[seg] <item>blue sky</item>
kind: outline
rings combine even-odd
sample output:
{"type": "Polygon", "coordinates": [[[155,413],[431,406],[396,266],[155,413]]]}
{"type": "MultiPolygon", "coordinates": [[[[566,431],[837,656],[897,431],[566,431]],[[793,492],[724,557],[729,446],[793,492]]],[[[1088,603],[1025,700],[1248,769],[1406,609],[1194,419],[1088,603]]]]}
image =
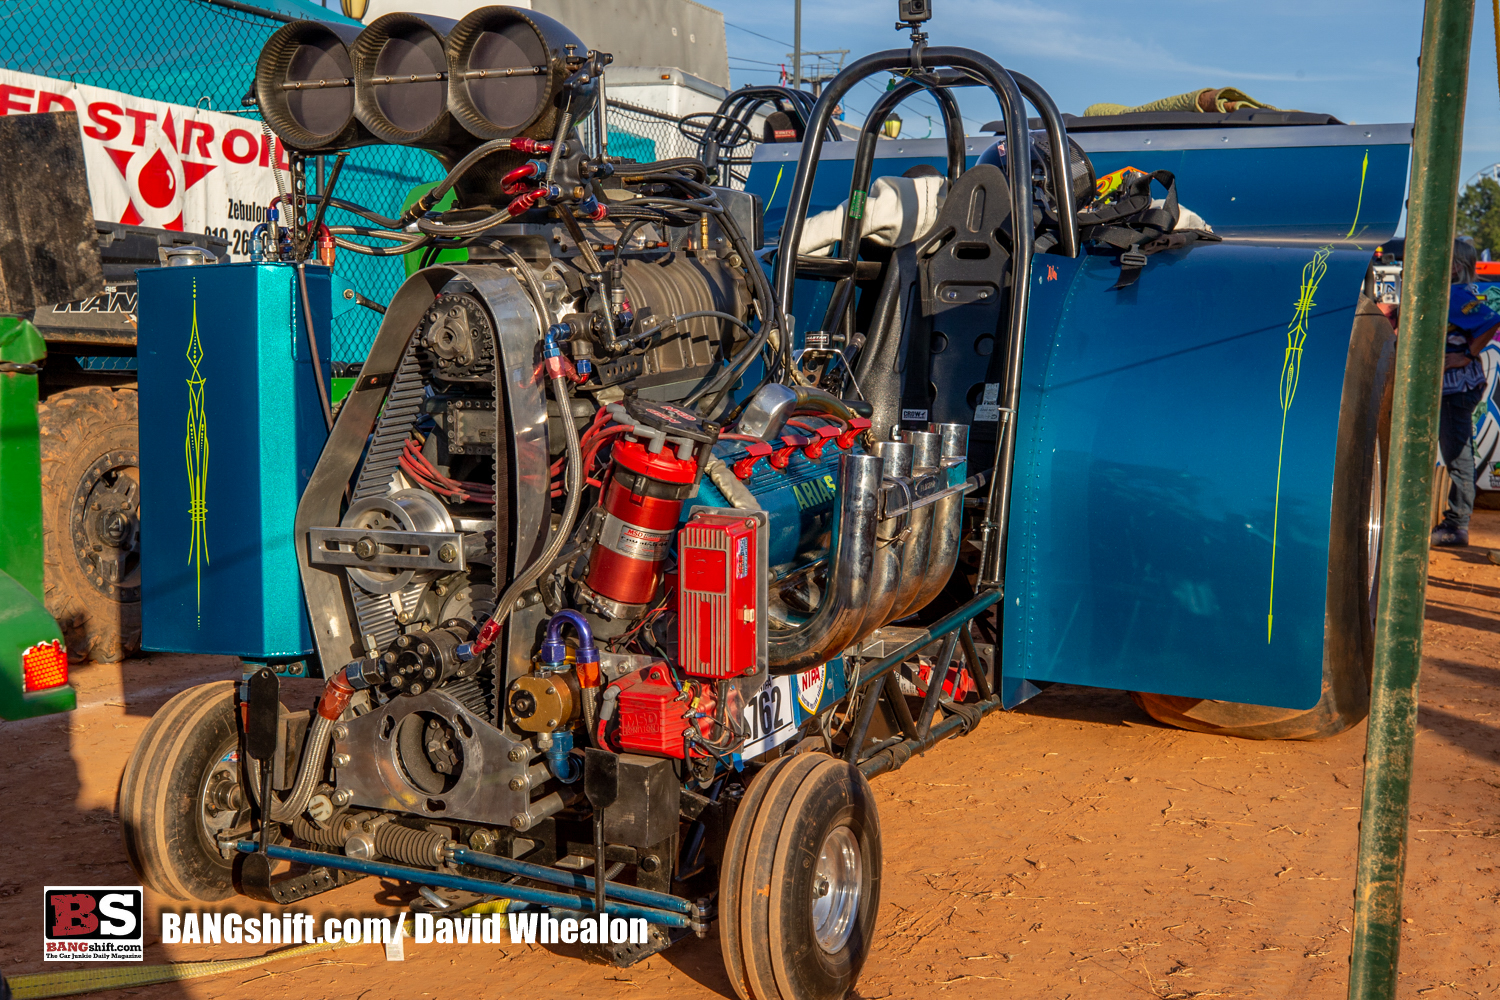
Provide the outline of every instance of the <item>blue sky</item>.
{"type": "MultiPolygon", "coordinates": [[[[1083,0],[935,0],[930,43],[974,47],[1039,81],[1065,112],[1077,113],[1097,101],[1135,104],[1204,87],[1235,86],[1267,104],[1330,113],[1346,121],[1368,124],[1413,121],[1423,7],[1419,2],[1331,2],[1327,0],[1161,0],[1148,4],[1083,0]]],[[[733,85],[776,82],[776,65],[786,61],[793,35],[793,0],[757,0],[753,3],[709,2],[724,11],[733,85]]],[[[906,34],[894,31],[896,0],[803,0],[803,49],[850,49],[850,59],[882,48],[905,47],[906,34]]],[[[1461,179],[1500,159],[1500,85],[1497,81],[1495,32],[1490,3],[1476,3],[1461,179]]],[[[1000,116],[992,98],[968,90],[960,99],[970,131],[1000,116]]],[[[860,84],[845,102],[849,121],[860,121],[878,95],[876,88],[860,84]]],[[[929,129],[925,119],[903,109],[904,135],[921,137],[929,129]]],[[[936,115],[930,101],[909,106],[936,115]]]]}

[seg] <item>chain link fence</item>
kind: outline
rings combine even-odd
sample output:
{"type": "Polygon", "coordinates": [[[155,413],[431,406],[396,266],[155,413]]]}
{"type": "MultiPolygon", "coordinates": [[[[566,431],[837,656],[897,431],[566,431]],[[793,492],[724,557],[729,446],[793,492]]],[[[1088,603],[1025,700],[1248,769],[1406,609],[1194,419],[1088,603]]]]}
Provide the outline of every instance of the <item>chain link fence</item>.
{"type": "Polygon", "coordinates": [[[607,99],[608,153],[612,156],[626,157],[642,162],[649,162],[678,157],[693,157],[697,155],[697,144],[685,137],[679,129],[677,118],[633,104],[607,99]]]}
{"type": "MultiPolygon", "coordinates": [[[[607,105],[609,155],[631,158],[643,162],[679,157],[697,157],[699,153],[698,140],[685,135],[680,126],[682,119],[634,104],[609,99],[607,105]]],[[[753,129],[731,150],[726,151],[731,162],[729,185],[737,189],[743,189],[750,159],[760,142],[759,133],[753,129]]],[[[694,137],[700,135],[710,116],[704,114],[689,117],[688,126],[694,137]]]]}
{"type": "MultiPolygon", "coordinates": [[[[109,89],[145,98],[243,116],[251,130],[259,130],[260,114],[240,102],[252,85],[255,63],[265,42],[289,17],[201,0],[122,0],[112,3],[65,0],[12,0],[0,7],[0,66],[17,71],[109,89]]],[[[444,172],[439,162],[425,151],[399,146],[370,146],[352,150],[340,176],[336,195],[392,216],[414,187],[439,180],[444,172]]],[[[677,118],[641,106],[610,100],[606,118],[610,154],[644,161],[696,155],[697,146],[679,131],[677,118]]],[[[375,257],[340,251],[334,269],[367,298],[387,303],[405,278],[402,257],[375,257]]],[[[330,344],[335,362],[359,362],[365,357],[381,320],[372,310],[355,308],[335,319],[330,344]]],[[[356,224],[355,217],[330,208],[327,222],[335,225],[356,224]]],[[[317,189],[315,160],[308,163],[309,191],[317,189]]]]}
{"type": "MultiPolygon", "coordinates": [[[[64,0],[12,0],[0,7],[0,65],[12,70],[114,90],[149,99],[240,115],[259,130],[259,113],[241,107],[241,100],[252,85],[255,62],[264,43],[288,18],[194,0],[126,0],[110,3],[64,0]]],[[[338,183],[338,196],[385,212],[393,212],[413,186],[442,178],[439,161],[424,152],[404,147],[376,146],[352,150],[338,183]]],[[[341,251],[334,269],[368,298],[388,302],[404,277],[401,258],[377,258],[341,251]]],[[[376,332],[380,317],[369,309],[353,309],[335,320],[330,344],[335,361],[362,361],[376,332]]],[[[330,224],[351,224],[354,219],[330,210],[330,224]]]]}

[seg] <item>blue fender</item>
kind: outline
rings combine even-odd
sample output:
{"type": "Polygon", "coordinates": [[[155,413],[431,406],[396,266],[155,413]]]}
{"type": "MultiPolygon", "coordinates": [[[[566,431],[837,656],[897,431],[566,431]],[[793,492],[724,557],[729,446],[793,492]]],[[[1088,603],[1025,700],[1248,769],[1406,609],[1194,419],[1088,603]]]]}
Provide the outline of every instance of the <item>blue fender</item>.
{"type": "Polygon", "coordinates": [[[1033,273],[1033,305],[1027,333],[1005,590],[1002,694],[1008,706],[1025,699],[1045,680],[1299,709],[1312,708],[1321,695],[1334,464],[1346,359],[1368,251],[1219,245],[1155,254],[1134,286],[1113,290],[1119,271],[1112,256],[1038,257],[1033,273]]]}

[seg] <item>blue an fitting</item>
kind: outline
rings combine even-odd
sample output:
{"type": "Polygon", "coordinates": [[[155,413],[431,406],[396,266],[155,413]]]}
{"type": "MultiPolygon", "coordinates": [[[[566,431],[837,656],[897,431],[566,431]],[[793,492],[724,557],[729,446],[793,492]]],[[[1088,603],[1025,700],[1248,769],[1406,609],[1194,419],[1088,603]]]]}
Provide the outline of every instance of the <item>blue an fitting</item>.
{"type": "MultiPolygon", "coordinates": [[[[571,326],[560,323],[550,326],[544,338],[543,358],[552,358],[559,357],[562,353],[559,342],[568,338],[572,332],[571,326]]],[[[583,628],[587,629],[588,625],[584,624],[583,628]]]]}
{"type": "Polygon", "coordinates": [[[581,776],[582,768],[580,760],[572,755],[573,741],[572,733],[566,729],[552,733],[552,743],[545,751],[547,765],[552,774],[561,782],[565,784],[575,783],[581,776]]]}
{"type": "Polygon", "coordinates": [[[544,638],[538,656],[538,665],[545,670],[561,670],[566,662],[567,649],[561,637],[562,628],[566,625],[572,625],[578,637],[579,645],[575,659],[577,663],[597,663],[599,657],[588,622],[578,611],[562,610],[553,615],[549,620],[544,638]]]}
{"type": "Polygon", "coordinates": [[[261,262],[264,258],[264,251],[263,242],[265,234],[268,228],[268,223],[258,223],[250,232],[250,262],[255,263],[261,262]]]}
{"type": "Polygon", "coordinates": [[[575,369],[580,376],[586,376],[592,373],[592,362],[587,358],[580,358],[575,360],[575,369]]]}
{"type": "Polygon", "coordinates": [[[523,165],[532,169],[532,178],[545,179],[547,175],[547,162],[536,159],[533,159],[528,161],[523,165]]]}

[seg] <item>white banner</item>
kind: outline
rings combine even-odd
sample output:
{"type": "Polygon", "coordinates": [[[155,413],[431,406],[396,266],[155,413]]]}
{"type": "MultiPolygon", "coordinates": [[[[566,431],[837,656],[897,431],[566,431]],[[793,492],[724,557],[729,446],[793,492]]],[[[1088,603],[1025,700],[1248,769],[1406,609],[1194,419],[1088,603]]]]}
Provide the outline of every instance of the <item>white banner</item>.
{"type": "Polygon", "coordinates": [[[278,139],[268,143],[259,122],[227,114],[150,100],[110,90],[0,69],[0,115],[69,111],[79,112],[94,218],[103,221],[217,235],[230,241],[230,252],[239,259],[248,255],[250,230],[262,220],[278,189],[270,166],[273,153],[281,170],[288,169],[286,154],[278,139]]]}

